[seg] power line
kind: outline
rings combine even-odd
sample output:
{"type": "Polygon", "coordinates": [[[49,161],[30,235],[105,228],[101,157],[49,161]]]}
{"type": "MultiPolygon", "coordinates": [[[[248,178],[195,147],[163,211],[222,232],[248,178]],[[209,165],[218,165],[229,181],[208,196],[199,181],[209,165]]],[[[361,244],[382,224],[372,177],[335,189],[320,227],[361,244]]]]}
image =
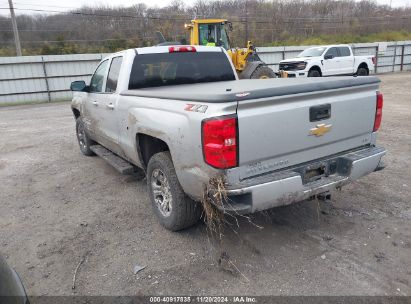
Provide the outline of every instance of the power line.
{"type": "MultiPolygon", "coordinates": [[[[67,32],[78,33],[82,29],[78,30],[56,29],[20,29],[19,32],[67,32]]],[[[116,28],[108,29],[106,30],[118,30],[127,31],[131,31],[135,32],[137,30],[128,28],[114,27],[116,28]]],[[[11,32],[12,30],[8,29],[10,30],[0,30],[0,32],[11,32]]]]}
{"type": "MultiPolygon", "coordinates": [[[[117,18],[141,19],[164,20],[183,21],[187,21],[187,18],[166,18],[150,16],[145,16],[123,15],[100,14],[83,12],[66,11],[68,12],[52,10],[36,9],[14,8],[16,9],[14,10],[25,11],[41,12],[54,13],[58,13],[75,15],[90,16],[108,17],[117,18]]],[[[0,10],[4,10],[9,8],[3,8],[3,6],[0,10]]]]}
{"type": "MultiPolygon", "coordinates": [[[[92,13],[77,11],[62,11],[39,9],[14,8],[15,10],[24,11],[44,12],[49,13],[58,13],[71,15],[90,16],[102,17],[119,18],[135,19],[140,20],[155,20],[182,21],[186,21],[191,18],[187,16],[186,18],[166,17],[159,17],[147,15],[146,16],[124,15],[117,15],[97,13],[92,13]]],[[[335,16],[331,16],[329,17],[291,17],[281,18],[281,23],[289,23],[297,21],[308,21],[314,23],[334,23],[338,22],[335,16]]],[[[374,19],[375,20],[385,20],[388,18],[392,19],[396,19],[400,18],[403,19],[411,17],[411,15],[395,16],[366,16],[356,17],[351,16],[345,18],[346,22],[360,18],[363,20],[367,19],[368,20],[374,19]]],[[[246,22],[242,16],[231,16],[234,18],[238,18],[238,20],[231,20],[231,22],[236,23],[244,23],[246,22]]],[[[273,20],[255,20],[251,23],[262,24],[269,23],[273,23],[273,20]]],[[[7,8],[1,7],[0,10],[5,10],[9,8],[7,8]]],[[[256,16],[248,16],[248,18],[253,18],[256,16]]],[[[157,15],[161,15],[163,13],[158,12],[157,15]]]]}
{"type": "MultiPolygon", "coordinates": [[[[31,6],[40,7],[44,7],[44,5],[35,4],[31,4],[18,2],[14,2],[14,4],[16,4],[20,6],[22,5],[25,6],[31,6]]],[[[74,9],[78,9],[78,7],[59,6],[49,5],[47,5],[47,7],[56,8],[74,9]]]]}
{"type": "MultiPolygon", "coordinates": [[[[43,44],[52,43],[57,43],[76,42],[86,42],[84,43],[92,42],[111,41],[135,40],[154,39],[156,39],[156,37],[152,36],[149,37],[131,38],[130,37],[126,38],[121,38],[105,39],[101,39],[91,40],[87,39],[83,40],[79,39],[71,40],[49,40],[45,41],[41,40],[30,40],[20,41],[23,43],[45,43],[43,44]]],[[[9,44],[14,43],[11,41],[4,41],[9,44]]]]}
{"type": "MultiPolygon", "coordinates": [[[[24,30],[20,29],[19,32],[75,32],[77,31],[69,30],[46,30],[48,29],[44,30],[24,30]]],[[[12,32],[12,30],[0,30],[0,32],[12,32]]]]}
{"type": "MultiPolygon", "coordinates": [[[[84,5],[80,7],[68,6],[63,6],[47,5],[47,7],[54,8],[62,8],[76,10],[94,10],[111,12],[116,11],[123,11],[125,10],[130,11],[134,9],[131,7],[122,7],[120,6],[112,8],[95,7],[84,5]]],[[[37,4],[27,4],[19,2],[13,2],[16,4],[25,6],[44,7],[45,7],[45,5],[37,4]]],[[[184,13],[177,13],[173,12],[173,15],[187,15],[184,13]]],[[[152,13],[157,14],[157,12],[149,12],[152,13]]],[[[67,11],[63,11],[61,12],[65,12],[67,11]]],[[[163,13],[158,12],[161,14],[163,13]]]]}
{"type": "MultiPolygon", "coordinates": [[[[57,29],[20,29],[19,32],[40,32],[38,33],[46,32],[50,32],[59,33],[64,32],[76,34],[79,32],[77,30],[57,29]]],[[[355,26],[345,25],[334,26],[334,27],[327,26],[327,29],[338,29],[336,28],[352,29],[368,27],[378,25],[387,25],[387,22],[383,24],[368,23],[366,24],[359,24],[355,26]]],[[[264,28],[259,27],[251,29],[254,31],[274,31],[281,32],[285,29],[273,28],[264,28]]],[[[108,30],[121,30],[122,33],[127,32],[135,33],[137,31],[134,29],[118,27],[115,27],[111,29],[105,29],[108,30]]],[[[293,27],[292,30],[314,30],[319,29],[312,26],[308,26],[304,27],[293,27]]],[[[0,32],[12,32],[12,29],[6,30],[0,30],[0,32]]],[[[129,39],[127,38],[117,38],[120,39],[129,39]]],[[[70,40],[64,40],[67,41],[72,41],[70,40]]],[[[23,42],[28,42],[27,40],[23,42]]]]}
{"type": "MultiPolygon", "coordinates": [[[[88,39],[71,39],[65,40],[67,39],[61,40],[26,40],[20,42],[24,43],[45,43],[43,44],[52,43],[61,43],[80,42],[78,43],[109,41],[134,40],[157,39],[153,36],[142,36],[137,38],[129,37],[118,38],[96,39],[92,40],[88,39]]],[[[350,29],[354,30],[358,28],[362,28],[371,26],[375,26],[372,24],[365,24],[361,25],[357,25],[353,28],[347,25],[345,26],[337,26],[331,27],[327,26],[327,29],[350,29]]],[[[251,30],[254,32],[262,31],[275,32],[279,32],[283,31],[282,29],[272,28],[262,28],[258,27],[251,30]]],[[[293,28],[292,31],[304,30],[308,30],[312,31],[315,30],[319,30],[312,27],[299,27],[297,28],[293,28]]],[[[382,27],[388,24],[380,24],[382,27]]],[[[12,43],[11,41],[5,42],[9,44],[12,43]]],[[[31,29],[26,31],[32,31],[31,29]]],[[[58,31],[60,30],[55,30],[58,31]]]]}

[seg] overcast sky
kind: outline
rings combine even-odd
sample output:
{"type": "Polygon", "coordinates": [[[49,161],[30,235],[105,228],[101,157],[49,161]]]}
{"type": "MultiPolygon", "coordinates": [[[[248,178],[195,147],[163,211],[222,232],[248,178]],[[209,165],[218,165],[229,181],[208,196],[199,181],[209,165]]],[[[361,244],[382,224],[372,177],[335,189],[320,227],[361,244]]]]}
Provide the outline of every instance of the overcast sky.
{"type": "MultiPolygon", "coordinates": [[[[13,0],[15,8],[26,9],[39,9],[44,10],[65,11],[85,5],[91,6],[96,5],[121,6],[130,6],[137,3],[144,3],[149,6],[154,6],[163,7],[168,5],[172,0],[100,0],[31,0],[13,0]]],[[[381,4],[392,5],[392,7],[411,6],[411,0],[374,0],[381,4]]],[[[8,0],[0,0],[0,7],[8,7],[8,0]]],[[[22,11],[16,10],[16,14],[20,14],[24,13],[29,14],[33,12],[27,11],[22,11]]],[[[188,5],[194,3],[194,0],[182,0],[188,5]]],[[[0,10],[0,14],[4,15],[8,15],[8,11],[0,10]]]]}

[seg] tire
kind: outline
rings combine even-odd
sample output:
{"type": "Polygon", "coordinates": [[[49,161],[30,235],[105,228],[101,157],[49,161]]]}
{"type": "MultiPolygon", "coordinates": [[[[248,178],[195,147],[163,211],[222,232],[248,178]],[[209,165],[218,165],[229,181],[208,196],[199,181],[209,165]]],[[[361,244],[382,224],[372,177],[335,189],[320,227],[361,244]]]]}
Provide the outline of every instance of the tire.
{"type": "Polygon", "coordinates": [[[369,73],[368,69],[363,67],[359,67],[356,74],[358,76],[368,76],[369,74],[369,73]]]}
{"type": "Polygon", "coordinates": [[[250,79],[261,79],[276,78],[276,75],[273,70],[268,67],[269,66],[260,65],[252,74],[250,79]]]}
{"type": "Polygon", "coordinates": [[[318,70],[314,69],[312,71],[311,69],[308,73],[308,77],[321,77],[321,74],[318,70]]]}
{"type": "Polygon", "coordinates": [[[184,192],[178,180],[169,152],[161,152],[152,156],[149,161],[147,168],[147,183],[150,200],[154,211],[161,225],[167,229],[173,231],[181,230],[192,226],[197,223],[201,215],[201,209],[200,204],[190,199],[184,192]]]}
{"type": "Polygon", "coordinates": [[[83,122],[81,116],[76,119],[76,133],[78,142],[82,153],[87,156],[91,156],[95,154],[91,151],[90,146],[94,144],[94,143],[88,136],[83,122]]]}

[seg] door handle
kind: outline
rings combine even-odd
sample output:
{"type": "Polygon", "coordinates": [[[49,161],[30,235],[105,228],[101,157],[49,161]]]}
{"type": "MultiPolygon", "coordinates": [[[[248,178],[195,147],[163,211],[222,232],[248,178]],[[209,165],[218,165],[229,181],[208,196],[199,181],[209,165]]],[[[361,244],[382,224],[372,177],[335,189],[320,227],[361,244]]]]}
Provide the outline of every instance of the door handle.
{"type": "Polygon", "coordinates": [[[106,107],[111,110],[115,109],[114,108],[114,106],[111,102],[110,104],[107,104],[106,107]]]}
{"type": "Polygon", "coordinates": [[[98,102],[96,101],[92,101],[92,103],[94,106],[98,106],[98,102]]]}
{"type": "Polygon", "coordinates": [[[331,116],[331,104],[321,104],[323,105],[319,105],[310,107],[309,111],[310,117],[310,122],[321,121],[319,120],[329,119],[331,116]]]}

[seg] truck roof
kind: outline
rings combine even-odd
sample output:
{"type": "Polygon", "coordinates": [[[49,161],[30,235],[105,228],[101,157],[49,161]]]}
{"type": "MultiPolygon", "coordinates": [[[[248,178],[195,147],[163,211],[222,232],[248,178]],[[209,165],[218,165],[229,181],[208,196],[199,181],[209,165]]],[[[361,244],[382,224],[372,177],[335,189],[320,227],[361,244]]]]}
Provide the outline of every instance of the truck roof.
{"type": "Polygon", "coordinates": [[[122,50],[103,57],[103,59],[105,59],[111,56],[114,56],[126,53],[128,51],[138,52],[136,53],[139,54],[148,54],[169,53],[170,51],[170,47],[172,47],[178,49],[183,47],[188,48],[194,48],[196,52],[224,52],[222,47],[201,46],[195,45],[197,46],[189,45],[169,45],[165,46],[154,46],[138,48],[122,50]]]}
{"type": "Polygon", "coordinates": [[[175,52],[176,52],[180,51],[178,50],[189,51],[194,49],[197,52],[223,52],[222,47],[201,46],[197,45],[193,46],[194,45],[170,45],[168,46],[153,46],[149,47],[137,48],[135,49],[138,54],[147,54],[164,53],[168,53],[170,52],[170,48],[174,48],[175,52]]]}
{"type": "Polygon", "coordinates": [[[329,45],[321,45],[308,47],[311,48],[321,48],[336,47],[350,47],[350,45],[346,44],[333,44],[329,45]]]}

